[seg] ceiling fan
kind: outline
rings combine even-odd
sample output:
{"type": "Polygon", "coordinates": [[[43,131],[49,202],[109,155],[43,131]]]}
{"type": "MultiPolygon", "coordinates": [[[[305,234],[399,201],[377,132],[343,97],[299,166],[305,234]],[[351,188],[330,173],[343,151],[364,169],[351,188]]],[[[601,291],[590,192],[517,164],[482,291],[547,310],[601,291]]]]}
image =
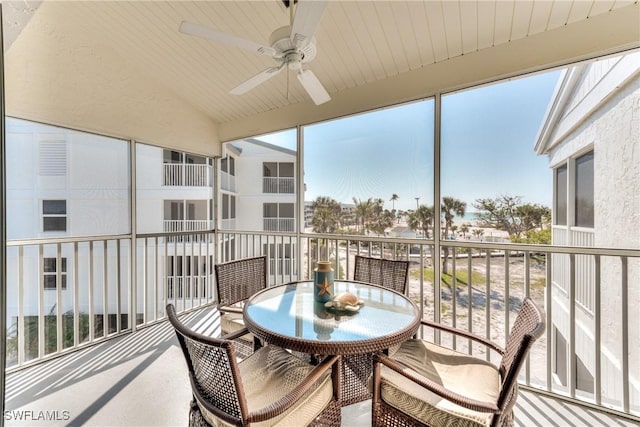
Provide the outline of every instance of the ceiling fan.
{"type": "Polygon", "coordinates": [[[226,33],[220,32],[198,24],[185,21],[181,23],[179,31],[186,34],[242,48],[271,57],[279,63],[275,66],[268,68],[231,90],[231,94],[240,95],[249,91],[280,73],[287,66],[289,70],[295,72],[299,81],[315,104],[319,105],[332,99],[322,84],[311,70],[303,70],[302,64],[310,62],[317,55],[314,34],[327,4],[327,0],[300,0],[291,5],[289,0],[282,1],[290,10],[290,25],[279,28],[272,32],[267,46],[226,33]]]}

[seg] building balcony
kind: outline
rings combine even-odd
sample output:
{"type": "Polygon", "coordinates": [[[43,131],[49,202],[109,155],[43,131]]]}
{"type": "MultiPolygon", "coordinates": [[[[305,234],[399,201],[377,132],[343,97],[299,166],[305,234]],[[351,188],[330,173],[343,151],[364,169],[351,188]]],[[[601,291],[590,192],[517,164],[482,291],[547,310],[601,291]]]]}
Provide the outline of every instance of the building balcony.
{"type": "Polygon", "coordinates": [[[169,233],[176,232],[195,232],[206,231],[212,229],[213,221],[209,220],[164,220],[164,231],[169,233]]]}
{"type": "MultiPolygon", "coordinates": [[[[328,255],[338,278],[353,278],[354,256],[360,254],[411,260],[408,296],[421,308],[424,318],[469,330],[503,344],[523,296],[530,296],[546,311],[547,333],[535,344],[519,379],[523,391],[516,406],[516,422],[521,425],[632,425],[640,420],[638,385],[636,381],[638,341],[631,339],[635,331],[628,312],[635,296],[628,294],[630,279],[640,264],[636,251],[488,243],[469,240],[435,242],[430,240],[278,233],[218,231],[175,235],[168,233],[139,236],[134,245],[128,236],[52,241],[9,242],[9,307],[8,368],[6,409],[26,417],[26,411],[66,411],[70,424],[173,425],[186,423],[190,394],[185,365],[163,308],[171,302],[205,333],[219,334],[218,314],[209,304],[215,301],[215,284],[211,273],[216,262],[264,254],[270,259],[268,276],[270,286],[311,277],[316,261],[328,255]],[[66,259],[65,287],[53,291],[34,288],[32,266],[42,265],[45,255],[66,259]],[[593,258],[596,268],[591,315],[586,317],[575,274],[578,258],[593,258]],[[566,290],[553,280],[554,258],[565,257],[570,274],[566,290]],[[601,291],[606,282],[607,289],[617,288],[622,297],[606,302],[601,291]],[[438,247],[443,262],[448,247],[447,272],[433,262],[438,247]],[[613,284],[609,281],[608,269],[623,269],[613,284]],[[604,327],[614,321],[621,327],[614,333],[604,327]],[[154,408],[142,409],[151,400],[154,408]]],[[[369,425],[366,402],[345,409],[345,425],[369,425]]],[[[441,344],[483,355],[483,349],[468,348],[466,342],[453,342],[443,335],[441,344]]],[[[427,338],[431,332],[423,329],[420,334],[427,338]]],[[[7,425],[21,425],[13,418],[7,425]]]]}
{"type": "Polygon", "coordinates": [[[291,177],[263,177],[263,193],[270,193],[291,194],[295,194],[295,178],[291,177]]]}
{"type": "Polygon", "coordinates": [[[194,164],[166,163],[162,165],[164,169],[163,180],[163,186],[203,187],[210,187],[212,184],[212,166],[205,164],[194,164]]]}

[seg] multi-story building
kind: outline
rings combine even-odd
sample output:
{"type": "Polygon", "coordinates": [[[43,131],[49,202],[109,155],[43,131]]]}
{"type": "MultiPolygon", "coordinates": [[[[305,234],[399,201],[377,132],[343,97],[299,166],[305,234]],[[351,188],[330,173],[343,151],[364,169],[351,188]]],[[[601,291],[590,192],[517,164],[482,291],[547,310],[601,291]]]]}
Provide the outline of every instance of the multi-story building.
{"type": "MultiPolygon", "coordinates": [[[[141,245],[143,239],[156,239],[154,244],[147,246],[145,254],[158,258],[153,273],[159,277],[158,301],[172,299],[182,306],[186,297],[211,298],[211,270],[214,246],[207,251],[207,240],[181,245],[181,237],[162,237],[165,232],[210,232],[213,227],[213,159],[114,138],[16,119],[8,118],[6,135],[9,163],[7,167],[7,237],[10,242],[25,242],[22,246],[10,247],[7,252],[8,313],[9,325],[23,323],[21,329],[27,329],[32,319],[42,316],[79,312],[91,317],[96,336],[131,327],[130,313],[136,312],[135,319],[146,314],[140,297],[133,309],[134,298],[123,286],[132,270],[127,260],[132,250],[126,238],[135,232],[141,245]],[[130,169],[131,144],[135,144],[136,174],[134,185],[130,169]],[[131,194],[135,194],[136,227],[131,226],[131,194]]],[[[154,316],[162,316],[162,304],[158,304],[154,316]]]]}
{"type": "MultiPolygon", "coordinates": [[[[296,152],[255,138],[224,143],[220,169],[220,228],[224,230],[246,230],[276,232],[296,232],[296,152]]],[[[276,277],[296,278],[295,267],[292,261],[296,249],[293,241],[255,241],[250,243],[254,251],[268,255],[270,262],[269,274],[276,277]]],[[[221,243],[224,259],[240,258],[246,253],[247,247],[237,243],[234,234],[228,234],[221,243]]]]}
{"type": "MultiPolygon", "coordinates": [[[[640,94],[640,52],[570,67],[565,71],[550,105],[535,147],[537,154],[548,156],[554,176],[554,195],[552,237],[552,245],[570,246],[638,249],[640,245],[640,94]]],[[[560,385],[590,393],[594,393],[594,387],[600,387],[604,399],[620,399],[624,385],[620,380],[628,377],[632,391],[631,402],[640,400],[640,378],[637,372],[625,372],[624,358],[633,361],[640,360],[640,344],[638,340],[629,340],[628,349],[622,348],[623,334],[640,337],[639,322],[629,322],[629,331],[624,330],[622,316],[619,307],[640,297],[640,266],[636,261],[597,256],[554,254],[551,258],[553,317],[552,333],[554,378],[560,385]],[[597,341],[601,341],[602,352],[595,352],[597,341]],[[601,384],[594,383],[594,378],[602,378],[601,384]]]]}

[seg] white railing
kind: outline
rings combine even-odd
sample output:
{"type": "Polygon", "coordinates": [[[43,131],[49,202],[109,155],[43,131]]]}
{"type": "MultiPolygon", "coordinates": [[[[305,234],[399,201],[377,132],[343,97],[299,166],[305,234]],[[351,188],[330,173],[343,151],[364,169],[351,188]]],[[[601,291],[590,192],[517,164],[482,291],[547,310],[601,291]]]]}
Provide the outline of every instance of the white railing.
{"type": "Polygon", "coordinates": [[[211,174],[211,166],[204,164],[178,164],[167,163],[163,164],[164,172],[163,186],[179,186],[202,187],[207,187],[212,185],[211,174]]]}
{"type": "Polygon", "coordinates": [[[213,229],[213,222],[210,220],[164,220],[164,232],[170,233],[175,232],[192,232],[207,231],[213,229]]]}
{"type": "MultiPolygon", "coordinates": [[[[582,255],[576,255],[574,260],[576,280],[576,299],[588,312],[592,313],[594,308],[595,278],[595,263],[593,257],[582,255]]],[[[593,247],[595,243],[595,235],[593,229],[575,228],[568,229],[564,226],[553,226],[553,245],[564,245],[580,247],[593,247]]],[[[570,256],[565,254],[553,255],[554,269],[553,283],[565,292],[569,291],[568,286],[571,276],[571,263],[570,256]]]]}
{"type": "MultiPolygon", "coordinates": [[[[227,251],[220,261],[265,254],[271,259],[279,259],[279,249],[294,242],[301,257],[292,261],[300,270],[268,272],[273,284],[312,278],[315,261],[329,258],[338,278],[353,278],[354,256],[359,254],[411,261],[408,296],[421,307],[424,317],[481,335],[503,345],[517,314],[520,301],[528,295],[545,311],[547,333],[535,343],[519,379],[523,386],[571,400],[594,404],[604,409],[637,417],[640,413],[640,393],[639,378],[640,345],[635,337],[639,330],[630,319],[629,310],[640,303],[637,287],[630,286],[640,273],[640,251],[478,242],[461,240],[440,242],[440,247],[448,246],[450,254],[447,271],[440,281],[434,281],[433,249],[436,242],[417,239],[398,239],[355,236],[326,236],[303,233],[299,241],[289,234],[219,232],[219,239],[232,243],[235,251],[227,251]],[[592,312],[585,310],[583,298],[578,296],[581,258],[595,265],[592,312]],[[551,284],[558,256],[566,258],[568,271],[573,272],[565,285],[568,292],[556,295],[551,284]],[[561,350],[566,352],[566,368],[556,368],[556,353],[561,350]],[[560,349],[553,338],[555,333],[563,333],[567,348],[560,349]],[[556,372],[566,372],[563,386],[559,381],[556,372]],[[613,288],[620,298],[606,295],[613,288]]],[[[443,345],[488,357],[482,348],[470,347],[465,340],[452,341],[448,336],[436,337],[443,345]]],[[[424,330],[425,337],[433,332],[424,330]]]]}
{"type": "MultiPolygon", "coordinates": [[[[269,258],[268,275],[270,285],[311,278],[316,260],[332,260],[337,278],[352,278],[355,254],[411,260],[408,295],[421,309],[425,318],[468,330],[504,345],[523,297],[530,296],[546,311],[546,334],[535,343],[519,379],[522,385],[560,397],[588,403],[637,419],[640,412],[639,368],[640,344],[634,310],[640,303],[637,285],[640,273],[640,251],[633,250],[475,242],[462,240],[435,242],[431,240],[332,235],[221,231],[213,233],[177,233],[138,236],[133,250],[130,236],[59,240],[8,242],[7,261],[7,290],[9,333],[7,349],[9,370],[137,328],[164,319],[166,303],[172,302],[183,312],[214,301],[213,265],[218,262],[264,254],[269,258]],[[586,310],[579,296],[580,257],[594,264],[594,284],[591,310],[586,310]],[[66,271],[56,272],[58,284],[66,274],[66,289],[45,290],[42,285],[44,258],[55,258],[59,266],[66,258],[66,271]],[[553,286],[556,258],[565,256],[569,275],[563,289],[553,286]],[[449,247],[447,274],[442,273],[443,254],[434,265],[433,249],[449,247]],[[566,353],[564,369],[558,369],[556,356],[561,350],[566,353]],[[560,347],[554,336],[561,333],[567,346],[560,347]],[[557,380],[561,372],[565,372],[564,385],[557,380]]],[[[465,340],[452,341],[447,335],[434,336],[431,331],[423,330],[420,335],[438,340],[444,345],[488,358],[483,348],[470,347],[465,340]]]]}
{"type": "Polygon", "coordinates": [[[263,193],[286,193],[293,194],[295,191],[295,181],[293,177],[263,177],[263,193]]]}
{"type": "Polygon", "coordinates": [[[159,235],[139,238],[133,251],[130,236],[109,236],[88,238],[51,239],[8,242],[7,259],[7,368],[11,370],[54,356],[62,352],[77,348],[134,330],[138,327],[165,318],[164,308],[169,300],[181,311],[198,307],[213,300],[214,291],[212,278],[215,246],[212,233],[196,234],[185,234],[159,235]],[[167,291],[168,259],[182,259],[180,280],[188,282],[189,286],[181,296],[170,300],[167,291]],[[52,287],[45,288],[43,282],[48,274],[56,277],[52,287]],[[135,269],[131,269],[132,259],[136,260],[135,269]]]}
{"type": "Polygon", "coordinates": [[[271,232],[295,232],[295,218],[264,218],[263,223],[264,231],[271,232]]]}

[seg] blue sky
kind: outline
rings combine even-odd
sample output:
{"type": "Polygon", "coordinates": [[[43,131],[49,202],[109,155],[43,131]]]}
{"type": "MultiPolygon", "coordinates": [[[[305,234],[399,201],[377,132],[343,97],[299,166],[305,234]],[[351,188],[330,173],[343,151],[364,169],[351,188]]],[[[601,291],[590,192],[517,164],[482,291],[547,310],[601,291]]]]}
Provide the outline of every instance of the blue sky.
{"type": "MultiPolygon", "coordinates": [[[[453,196],[468,203],[467,210],[473,210],[471,204],[478,198],[496,197],[502,194],[522,196],[524,202],[551,205],[552,175],[546,157],[536,156],[533,150],[537,133],[559,76],[557,71],[512,80],[442,96],[441,171],[441,191],[443,196],[453,196]]],[[[389,200],[394,193],[399,196],[395,209],[415,209],[417,196],[420,204],[433,204],[433,129],[434,103],[431,99],[308,126],[304,130],[306,201],[327,194],[342,203],[353,203],[353,199],[382,198],[389,209],[393,206],[389,200]]],[[[295,131],[288,131],[259,138],[295,150],[295,131]]]]}

